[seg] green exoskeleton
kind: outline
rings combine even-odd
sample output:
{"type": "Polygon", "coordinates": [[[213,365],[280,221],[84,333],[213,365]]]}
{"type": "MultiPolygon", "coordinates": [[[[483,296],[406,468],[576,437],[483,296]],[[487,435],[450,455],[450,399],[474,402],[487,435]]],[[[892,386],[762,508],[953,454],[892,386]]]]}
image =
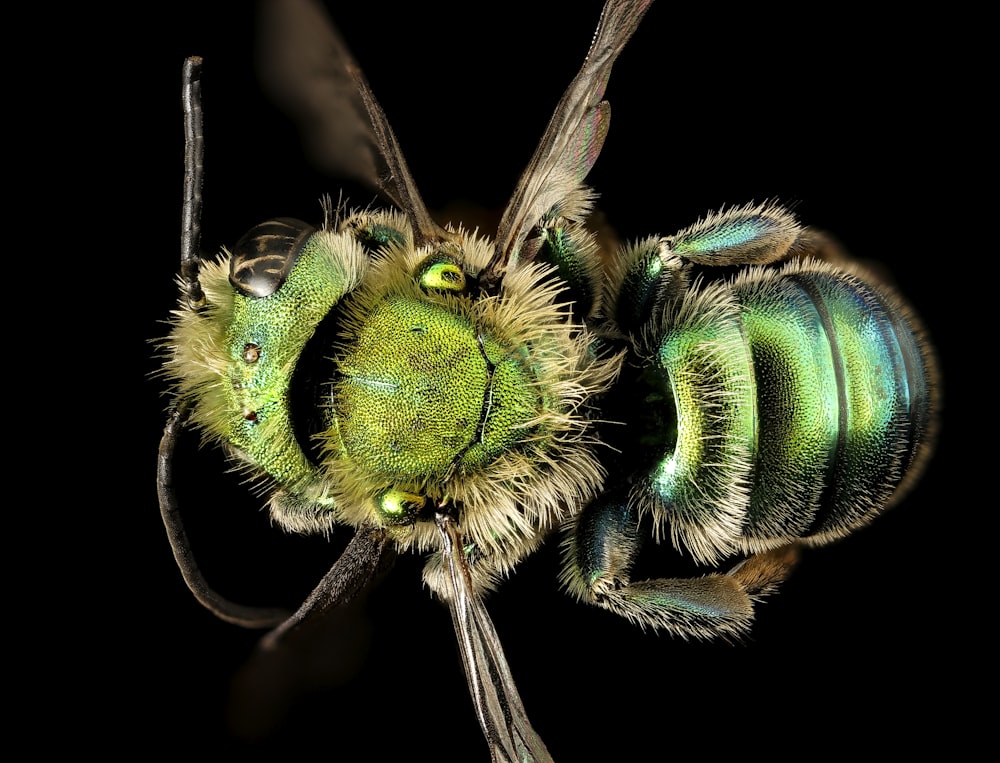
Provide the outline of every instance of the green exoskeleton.
{"type": "Polygon", "coordinates": [[[385,212],[326,205],[320,226],[282,218],[259,225],[214,260],[198,256],[202,150],[198,59],[185,64],[186,188],[179,305],[163,349],[174,400],[160,449],[158,485],[165,524],[185,579],[201,601],[220,616],[243,625],[274,628],[264,643],[274,643],[311,613],[348,600],[372,580],[399,551],[426,554],[425,582],[450,608],[477,712],[494,761],[550,759],[527,719],[482,599],[546,539],[562,543],[564,588],[574,597],[616,612],[639,625],[687,637],[738,636],[751,626],[754,604],[787,577],[801,549],[848,535],[897,501],[917,478],[932,449],[936,407],[935,362],[916,317],[894,292],[857,268],[826,236],[803,226],[776,203],[753,204],[712,213],[675,235],[651,237],[609,252],[586,226],[595,197],[583,183],[608,133],[609,109],[603,97],[612,66],[653,0],[608,0],[584,64],[560,102],[492,237],[434,222],[422,202],[387,119],[346,50],[329,35],[339,77],[364,124],[370,155],[359,171],[395,205],[385,212]],[[272,519],[290,532],[328,534],[341,525],[354,528],[354,540],[301,609],[292,615],[234,604],[211,590],[192,559],[173,490],[174,447],[188,426],[227,451],[267,491],[272,519]],[[718,572],[695,578],[632,579],[643,535],[718,572]]]}

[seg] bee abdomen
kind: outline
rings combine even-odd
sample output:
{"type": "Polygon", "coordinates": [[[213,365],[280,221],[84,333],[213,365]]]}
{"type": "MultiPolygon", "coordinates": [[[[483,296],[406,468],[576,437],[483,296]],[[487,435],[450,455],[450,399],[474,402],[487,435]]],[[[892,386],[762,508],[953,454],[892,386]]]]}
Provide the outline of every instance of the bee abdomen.
{"type": "Polygon", "coordinates": [[[656,514],[670,525],[670,535],[705,560],[729,547],[754,552],[802,537],[816,544],[843,535],[871,520],[896,499],[900,490],[918,473],[929,447],[933,402],[933,358],[909,312],[890,290],[818,262],[806,261],[775,268],[749,268],[728,284],[712,284],[666,319],[658,350],[658,365],[668,373],[677,417],[678,439],[664,455],[652,478],[656,514]]]}
{"type": "MultiPolygon", "coordinates": [[[[841,536],[871,520],[896,500],[904,487],[917,476],[929,451],[935,402],[934,382],[936,375],[933,357],[914,318],[896,295],[887,287],[813,263],[799,267],[791,266],[780,277],[791,280],[807,294],[821,320],[830,348],[830,361],[836,385],[837,436],[815,515],[805,536],[819,542],[841,536]]],[[[826,354],[818,345],[817,353],[826,354]]]]}

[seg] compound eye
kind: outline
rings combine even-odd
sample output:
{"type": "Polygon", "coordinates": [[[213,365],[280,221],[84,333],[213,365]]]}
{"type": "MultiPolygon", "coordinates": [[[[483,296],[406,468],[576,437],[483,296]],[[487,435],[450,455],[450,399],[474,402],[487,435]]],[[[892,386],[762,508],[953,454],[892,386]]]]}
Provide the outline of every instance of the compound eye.
{"type": "Polygon", "coordinates": [[[232,286],[242,295],[258,298],[269,296],[277,291],[285,281],[298,258],[305,243],[315,231],[315,228],[300,220],[289,218],[280,218],[265,222],[253,228],[240,239],[232,250],[229,279],[232,286]]]}
{"type": "Polygon", "coordinates": [[[416,271],[415,276],[422,288],[428,291],[448,291],[458,293],[465,291],[466,287],[466,277],[460,261],[456,254],[441,248],[422,261],[416,271]]]}

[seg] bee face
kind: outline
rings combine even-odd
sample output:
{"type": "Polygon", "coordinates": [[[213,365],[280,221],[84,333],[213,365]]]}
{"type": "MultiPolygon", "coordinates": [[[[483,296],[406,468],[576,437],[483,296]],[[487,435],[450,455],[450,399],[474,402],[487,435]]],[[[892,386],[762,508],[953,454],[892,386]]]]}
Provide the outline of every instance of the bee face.
{"type": "MultiPolygon", "coordinates": [[[[748,275],[717,278],[713,267],[766,271],[779,262],[829,257],[775,206],[739,211],[704,228],[655,239],[655,246],[611,253],[613,268],[587,266],[589,274],[574,282],[572,267],[592,259],[591,242],[581,233],[561,235],[590,211],[590,198],[559,186],[563,207],[540,206],[527,221],[517,219],[529,205],[512,201],[498,231],[478,253],[473,237],[458,237],[459,262],[432,261],[442,242],[413,222],[420,213],[376,221],[376,227],[402,234],[380,242],[361,234],[352,213],[329,215],[321,234],[341,242],[326,244],[329,275],[305,279],[325,285],[328,297],[301,299],[293,273],[271,294],[245,294],[206,274],[201,279],[209,294],[230,291],[232,320],[210,299],[212,318],[196,312],[179,319],[198,326],[171,341],[184,349],[205,336],[204,324],[224,335],[210,354],[228,358],[218,394],[203,380],[192,381],[178,399],[194,406],[191,421],[244,460],[270,488],[272,517],[290,530],[323,534],[342,526],[383,530],[397,550],[428,554],[424,579],[443,599],[455,598],[437,514],[454,518],[469,551],[455,565],[469,574],[472,597],[495,585],[547,540],[563,549],[562,583],[576,596],[645,625],[697,636],[743,632],[753,609],[731,598],[730,586],[754,598],[772,589],[794,563],[785,547],[800,537],[820,539],[810,514],[793,529],[770,527],[778,492],[748,466],[762,461],[783,464],[791,435],[776,435],[775,417],[754,421],[773,404],[759,384],[773,333],[752,328],[773,312],[765,296],[754,302],[748,275]],[[645,588],[629,569],[649,522],[654,536],[701,561],[720,563],[719,586],[645,588]],[[669,595],[718,606],[732,622],[717,629],[687,608],[633,606],[610,595],[623,589],[637,601],[669,595]],[[727,326],[740,340],[732,345],[746,350],[739,375],[730,364],[698,359],[684,345],[712,344],[727,326]],[[660,440],[658,458],[620,443],[616,428],[660,440]],[[671,479],[713,496],[710,507],[694,506],[671,491],[671,479]],[[294,307],[287,322],[272,307],[274,297],[315,309],[315,317],[294,307]],[[721,409],[732,403],[736,429],[713,429],[721,409]],[[722,561],[734,554],[751,554],[738,573],[722,561]],[[319,371],[303,375],[302,358],[320,358],[319,371]],[[301,405],[316,419],[302,438],[301,405]],[[225,412],[226,424],[219,427],[200,409],[225,412]],[[525,313],[545,313],[529,330],[520,325],[525,313]],[[748,527],[769,527],[753,542],[748,527]],[[581,311],[588,285],[597,296],[581,311]],[[292,460],[275,442],[295,445],[292,460]],[[512,244],[496,261],[498,240],[512,244]],[[658,265],[656,277],[635,263],[658,265]],[[735,469],[720,479],[716,464],[735,469]],[[746,341],[748,330],[768,338],[746,341]],[[458,273],[466,285],[451,288],[458,273]],[[760,218],[767,224],[747,234],[760,218]],[[709,451],[717,440],[727,449],[709,451]]],[[[841,442],[840,409],[868,399],[840,393],[833,358],[817,362],[833,378],[832,409],[820,416],[833,463],[855,458],[841,442]]],[[[187,369],[207,367],[184,350],[170,360],[182,389],[187,369]]],[[[919,379],[933,377],[933,360],[922,350],[914,350],[919,379]]],[[[913,467],[898,464],[880,508],[913,467]]],[[[807,456],[819,484],[834,467],[807,456]]],[[[819,315],[814,334],[844,334],[819,315]]],[[[911,439],[921,453],[930,433],[922,430],[911,439]]],[[[865,477],[882,488],[888,478],[868,469],[865,477]]],[[[919,326],[902,321],[904,335],[919,335],[919,326]]],[[[884,372],[877,379],[896,380],[896,372],[884,372]]]]}

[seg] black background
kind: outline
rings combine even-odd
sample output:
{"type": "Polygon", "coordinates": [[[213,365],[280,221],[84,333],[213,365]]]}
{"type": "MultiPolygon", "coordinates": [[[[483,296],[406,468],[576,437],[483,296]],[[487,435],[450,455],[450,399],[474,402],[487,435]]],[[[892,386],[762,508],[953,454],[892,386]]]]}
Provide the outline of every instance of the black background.
{"type": "MultiPolygon", "coordinates": [[[[655,5],[616,66],[607,93],[613,113],[610,135],[589,182],[601,193],[599,206],[623,238],[673,232],[719,206],[773,198],[793,205],[803,222],[835,232],[855,255],[883,263],[918,310],[940,349],[948,396],[938,455],[914,494],[871,527],[842,543],[809,553],[780,594],[761,607],[754,630],[741,644],[687,643],[638,630],[604,612],[575,604],[558,590],[555,547],[534,556],[487,602],[532,722],[558,761],[638,758],[693,749],[710,758],[772,749],[840,753],[964,745],[963,684],[982,640],[964,561],[976,530],[975,476],[961,431],[956,308],[983,297],[959,298],[951,281],[964,256],[945,206],[954,203],[955,136],[941,131],[959,99],[927,52],[929,40],[950,34],[946,27],[849,15],[769,16],[759,11],[684,10],[655,5]]],[[[111,700],[75,702],[82,713],[98,712],[85,733],[93,745],[324,755],[330,757],[421,755],[444,761],[485,760],[486,753],[467,692],[448,614],[420,585],[420,559],[403,559],[365,605],[371,636],[367,658],[347,657],[357,672],[344,684],[328,685],[318,660],[345,649],[334,628],[309,657],[309,645],[255,671],[247,667],[258,635],[218,621],[192,599],[175,568],[156,510],[155,457],[166,403],[151,343],[174,302],[181,196],[183,134],[179,101],[181,61],[190,54],[203,55],[206,161],[203,247],[215,251],[269,216],[319,217],[318,198],[340,186],[307,167],[294,128],[258,93],[252,70],[253,20],[247,3],[182,3],[138,16],[97,52],[115,63],[100,85],[113,107],[111,162],[123,232],[111,245],[133,279],[114,306],[108,343],[128,384],[109,426],[126,448],[112,454],[125,475],[86,543],[101,575],[88,592],[88,627],[101,633],[85,684],[111,687],[111,700]],[[261,676],[286,676],[294,700],[282,707],[283,689],[261,676]]],[[[564,88],[581,63],[600,11],[598,1],[564,4],[514,1],[456,14],[444,5],[333,4],[333,14],[387,113],[429,208],[460,199],[501,209],[564,88]]],[[[191,533],[205,571],[222,592],[247,602],[297,604],[335,559],[337,541],[283,536],[212,453],[186,466],[191,533]]]]}

